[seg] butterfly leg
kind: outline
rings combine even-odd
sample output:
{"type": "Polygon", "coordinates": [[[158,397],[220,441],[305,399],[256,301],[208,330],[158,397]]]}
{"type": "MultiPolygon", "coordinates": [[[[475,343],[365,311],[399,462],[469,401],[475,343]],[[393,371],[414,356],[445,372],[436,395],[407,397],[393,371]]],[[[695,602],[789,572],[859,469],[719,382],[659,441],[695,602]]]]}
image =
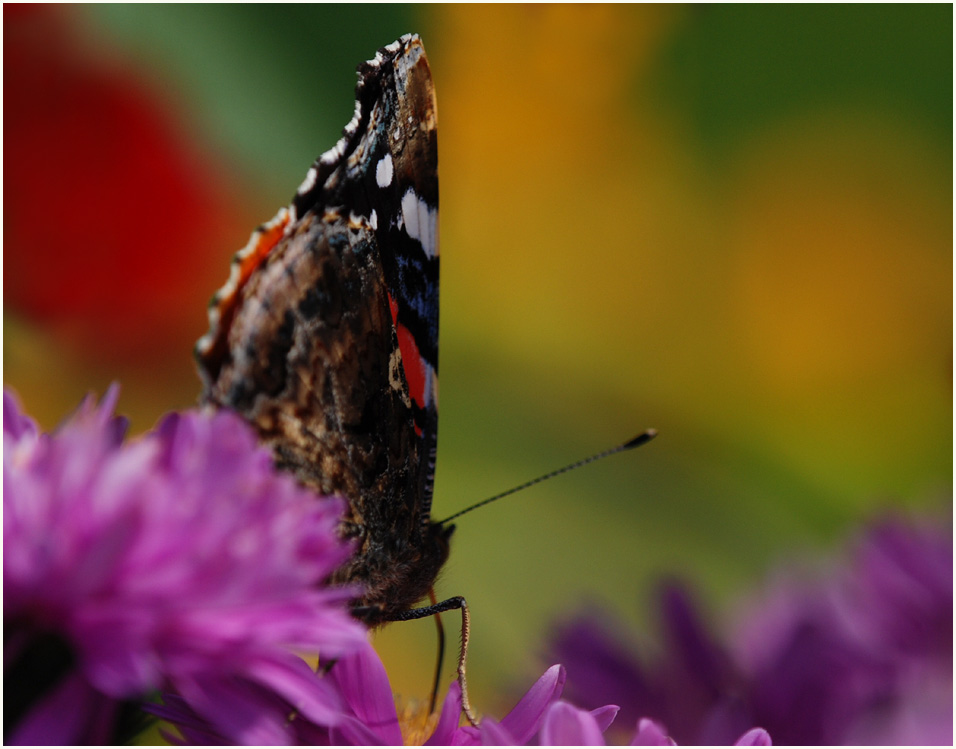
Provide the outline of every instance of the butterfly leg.
{"type": "Polygon", "coordinates": [[[462,710],[469,722],[474,726],[478,727],[478,721],[472,709],[468,695],[466,679],[466,661],[468,644],[470,636],[470,614],[465,599],[459,595],[428,606],[408,610],[397,615],[393,621],[405,621],[423,618],[451,610],[457,609],[461,611],[462,620],[461,639],[457,671],[459,684],[461,688],[462,710]]]}
{"type": "MultiPolygon", "coordinates": [[[[429,709],[430,714],[435,712],[438,692],[439,691],[445,650],[445,633],[440,614],[434,616],[437,632],[438,652],[429,709]]],[[[429,598],[433,606],[437,605],[438,601],[433,588],[429,590],[429,598]]]]}

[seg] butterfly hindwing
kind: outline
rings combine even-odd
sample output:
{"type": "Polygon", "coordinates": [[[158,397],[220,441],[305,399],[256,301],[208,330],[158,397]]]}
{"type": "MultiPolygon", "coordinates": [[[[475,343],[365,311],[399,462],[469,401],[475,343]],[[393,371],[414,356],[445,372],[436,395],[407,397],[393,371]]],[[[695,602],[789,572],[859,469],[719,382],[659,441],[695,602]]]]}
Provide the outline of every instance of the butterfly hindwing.
{"type": "Polygon", "coordinates": [[[437,115],[428,63],[418,36],[405,36],[359,68],[355,114],[338,143],[315,162],[289,207],[254,233],[247,247],[235,257],[229,281],[212,301],[209,333],[196,345],[206,403],[239,411],[273,450],[277,463],[323,494],[343,494],[351,507],[342,524],[342,535],[357,541],[357,552],[336,578],[364,584],[367,592],[359,602],[369,621],[383,620],[413,604],[427,592],[446,557],[448,530],[430,522],[430,511],[437,440],[438,244],[437,115]]]}

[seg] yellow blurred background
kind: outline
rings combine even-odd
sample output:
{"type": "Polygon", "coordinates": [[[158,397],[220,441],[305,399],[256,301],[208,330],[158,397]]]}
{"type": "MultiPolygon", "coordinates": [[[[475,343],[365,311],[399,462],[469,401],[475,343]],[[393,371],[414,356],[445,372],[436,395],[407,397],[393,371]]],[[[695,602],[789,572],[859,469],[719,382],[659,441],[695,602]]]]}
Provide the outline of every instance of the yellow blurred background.
{"type": "MultiPolygon", "coordinates": [[[[434,513],[438,517],[654,426],[661,437],[637,451],[582,470],[462,518],[438,595],[465,595],[474,611],[470,679],[478,704],[491,711],[497,689],[539,675],[549,622],[586,602],[602,602],[651,639],[650,592],[661,575],[681,575],[719,612],[778,561],[831,549],[856,523],[887,507],[952,515],[952,6],[901,6],[360,6],[106,6],[11,12],[5,5],[4,380],[44,426],[52,428],[87,392],[122,382],[121,410],[144,432],[166,411],[190,406],[199,392],[189,347],[206,328],[205,305],[253,228],[287,203],[314,158],[332,145],[351,114],[355,66],[402,33],[418,31],[426,42],[439,100],[442,258],[440,448],[434,513]]],[[[434,627],[426,621],[386,628],[378,637],[397,691],[425,699],[434,662],[434,627]]]]}

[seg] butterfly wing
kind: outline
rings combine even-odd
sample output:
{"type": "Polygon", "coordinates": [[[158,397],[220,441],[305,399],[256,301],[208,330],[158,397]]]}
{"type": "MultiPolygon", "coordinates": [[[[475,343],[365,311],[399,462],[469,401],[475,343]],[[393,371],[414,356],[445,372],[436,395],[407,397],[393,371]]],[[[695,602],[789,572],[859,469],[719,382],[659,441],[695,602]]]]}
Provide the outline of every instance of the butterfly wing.
{"type": "Polygon", "coordinates": [[[447,533],[430,522],[437,435],[438,248],[437,114],[429,67],[419,38],[406,35],[359,68],[355,114],[338,143],[315,162],[290,205],[254,233],[248,245],[234,258],[229,280],[210,305],[210,331],[197,344],[204,402],[240,412],[273,450],[277,463],[323,494],[343,494],[351,504],[341,534],[357,541],[357,552],[337,578],[364,583],[367,592],[360,605],[380,612],[372,620],[406,608],[426,594],[447,554],[447,533]]]}

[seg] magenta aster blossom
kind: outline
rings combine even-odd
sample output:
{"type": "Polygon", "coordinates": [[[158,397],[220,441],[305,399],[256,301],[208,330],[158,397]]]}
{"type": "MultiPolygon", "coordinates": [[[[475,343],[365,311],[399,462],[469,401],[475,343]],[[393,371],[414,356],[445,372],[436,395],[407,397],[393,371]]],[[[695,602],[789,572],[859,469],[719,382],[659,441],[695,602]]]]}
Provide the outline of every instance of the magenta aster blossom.
{"type": "MultiPolygon", "coordinates": [[[[425,715],[414,715],[403,724],[397,712],[391,687],[385,668],[374,649],[367,645],[335,661],[324,675],[312,674],[313,681],[323,684],[335,694],[341,707],[336,722],[316,721],[305,715],[295,713],[294,705],[285,697],[246,685],[239,691],[226,697],[221,707],[224,712],[234,712],[241,707],[271,724],[284,724],[284,734],[278,742],[289,745],[401,745],[406,738],[426,739],[425,745],[479,745],[485,743],[525,744],[539,734],[550,707],[558,701],[564,684],[564,671],[559,665],[548,669],[507,716],[500,721],[485,717],[478,728],[459,725],[462,711],[460,686],[456,680],[451,684],[434,727],[426,730],[425,715]]],[[[151,711],[175,726],[186,743],[194,745],[236,743],[237,736],[212,724],[195,711],[189,699],[164,697],[165,704],[151,711]]]]}
{"type": "MultiPolygon", "coordinates": [[[[482,718],[478,727],[460,725],[462,712],[461,691],[457,681],[452,682],[434,724],[423,713],[400,719],[384,666],[370,645],[336,661],[324,676],[313,675],[314,680],[325,682],[337,693],[344,707],[336,725],[319,724],[294,710],[286,699],[248,686],[242,692],[228,696],[221,708],[226,712],[242,709],[259,714],[270,723],[284,723],[283,743],[289,745],[396,745],[420,742],[427,746],[528,745],[605,745],[605,734],[618,713],[618,706],[608,705],[592,710],[582,710],[561,699],[565,681],[565,669],[558,665],[552,666],[539,678],[506,716],[499,720],[489,716],[482,718]]],[[[234,743],[234,737],[217,729],[197,714],[186,700],[173,696],[153,712],[178,728],[183,743],[194,745],[234,743]]],[[[633,735],[632,744],[662,746],[675,745],[661,724],[642,718],[633,735]]],[[[769,736],[761,729],[753,729],[740,737],[735,744],[743,746],[770,746],[769,736]]]]}
{"type": "Polygon", "coordinates": [[[752,688],[752,707],[767,725],[786,727],[789,743],[862,744],[953,744],[953,551],[951,534],[928,522],[888,518],[871,526],[852,550],[847,564],[837,569],[828,581],[816,584],[788,576],[773,583],[761,597],[751,602],[730,648],[752,688]],[[793,720],[795,708],[802,714],[799,722],[793,720]]]}
{"type": "Polygon", "coordinates": [[[687,593],[677,585],[665,586],[661,601],[664,650],[655,660],[637,658],[634,648],[609,617],[588,613],[558,629],[551,653],[568,667],[570,698],[587,708],[610,702],[621,704],[624,726],[644,714],[662,719],[679,743],[727,744],[750,725],[762,725],[777,742],[785,744],[952,744],[952,695],[953,559],[951,535],[928,524],[887,519],[871,527],[846,563],[826,579],[776,580],[761,599],[739,610],[744,614],[729,644],[722,643],[706,627],[687,593]]]}
{"type": "Polygon", "coordinates": [[[153,433],[125,443],[126,422],[111,415],[119,392],[112,387],[98,407],[90,398],[55,433],[42,435],[9,393],[4,395],[4,517],[5,743],[55,744],[112,743],[129,737],[121,735],[130,705],[158,690],[174,692],[209,724],[245,743],[266,743],[281,736],[281,728],[252,711],[221,708],[249,688],[285,697],[300,713],[317,722],[336,723],[344,710],[337,692],[314,675],[292,651],[321,652],[324,657],[343,656],[365,644],[365,630],[348,615],[346,603],[356,590],[324,587],[323,582],[350,554],[334,533],[343,502],[319,498],[274,469],[268,452],[258,447],[250,429],[233,414],[186,413],[167,417],[153,433]]]}

